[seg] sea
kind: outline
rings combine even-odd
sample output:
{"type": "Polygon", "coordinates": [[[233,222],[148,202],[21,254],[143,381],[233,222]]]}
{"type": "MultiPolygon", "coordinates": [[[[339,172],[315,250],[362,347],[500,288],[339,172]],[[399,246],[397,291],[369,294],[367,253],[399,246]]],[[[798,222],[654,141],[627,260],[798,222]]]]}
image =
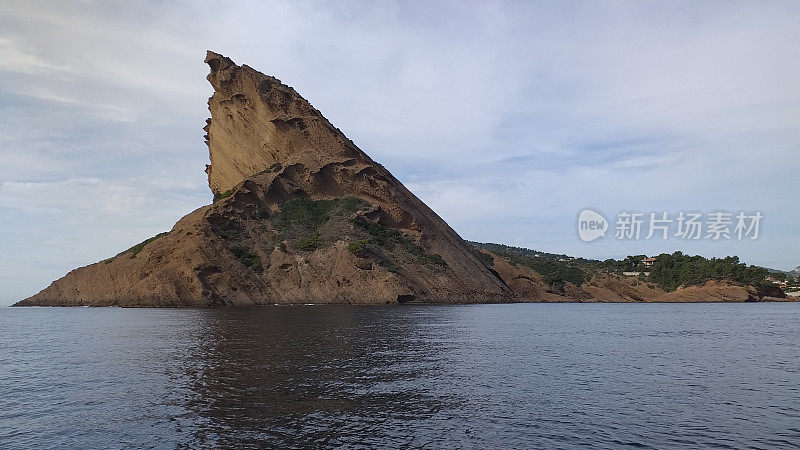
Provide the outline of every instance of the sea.
{"type": "Polygon", "coordinates": [[[212,309],[0,308],[0,449],[84,448],[576,448],[800,448],[800,303],[596,304],[539,304],[488,305],[288,306],[212,309]]]}

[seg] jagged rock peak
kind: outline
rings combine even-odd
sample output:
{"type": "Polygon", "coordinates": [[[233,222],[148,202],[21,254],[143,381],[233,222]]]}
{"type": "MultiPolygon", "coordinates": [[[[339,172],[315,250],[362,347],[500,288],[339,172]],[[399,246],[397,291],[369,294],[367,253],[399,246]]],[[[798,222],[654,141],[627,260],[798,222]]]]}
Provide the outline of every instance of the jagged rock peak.
{"type": "Polygon", "coordinates": [[[214,52],[208,51],[205,61],[211,69],[207,78],[215,92],[209,100],[210,121],[205,127],[211,163],[207,170],[210,188],[216,194],[223,193],[249,177],[279,164],[300,163],[313,170],[333,162],[342,162],[349,159],[373,163],[370,159],[337,129],[330,124],[315,108],[292,88],[280,82],[277,78],[263,74],[245,65],[238,66],[231,59],[214,52]]]}

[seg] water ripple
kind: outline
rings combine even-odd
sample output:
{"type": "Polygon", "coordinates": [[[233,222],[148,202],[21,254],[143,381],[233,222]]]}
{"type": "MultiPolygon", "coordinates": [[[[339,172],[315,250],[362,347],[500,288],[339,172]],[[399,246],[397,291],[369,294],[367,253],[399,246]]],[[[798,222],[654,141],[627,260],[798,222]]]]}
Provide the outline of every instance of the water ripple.
{"type": "Polygon", "coordinates": [[[377,447],[386,448],[574,448],[590,446],[604,448],[798,448],[800,444],[800,343],[800,304],[600,305],[531,304],[509,305],[369,307],[272,307],[220,310],[140,310],[80,308],[0,309],[0,425],[0,448],[234,447],[239,448],[377,447]]]}

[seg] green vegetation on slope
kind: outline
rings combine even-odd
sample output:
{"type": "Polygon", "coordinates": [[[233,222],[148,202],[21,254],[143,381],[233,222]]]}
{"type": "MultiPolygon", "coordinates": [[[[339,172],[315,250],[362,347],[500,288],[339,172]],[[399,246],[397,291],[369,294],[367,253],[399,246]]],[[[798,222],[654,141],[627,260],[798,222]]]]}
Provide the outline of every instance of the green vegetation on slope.
{"type": "Polygon", "coordinates": [[[754,266],[748,266],[740,262],[737,256],[707,259],[701,256],[690,256],[678,251],[672,254],[662,254],[657,256],[650,271],[650,279],[663,289],[669,291],[673,291],[679,287],[696,284],[701,284],[706,281],[716,279],[729,280],[759,287],[764,284],[764,280],[768,273],[767,269],[754,266]]]}
{"type": "Polygon", "coordinates": [[[371,239],[367,238],[368,239],[362,239],[352,242],[348,246],[348,250],[352,253],[357,255],[361,254],[364,250],[365,246],[371,242],[371,239]]]}
{"type": "MultiPolygon", "coordinates": [[[[375,254],[380,250],[384,250],[379,253],[393,253],[397,247],[402,252],[411,255],[418,262],[434,268],[443,268],[448,266],[442,256],[438,254],[425,252],[423,248],[416,244],[412,238],[404,235],[400,230],[383,225],[379,223],[367,223],[356,221],[355,225],[370,237],[356,242],[354,247],[360,247],[359,252],[365,250],[372,250],[375,254]]],[[[348,247],[351,251],[355,248],[348,247]]],[[[396,264],[392,263],[389,267],[396,264]]]]}
{"type": "Polygon", "coordinates": [[[257,272],[261,272],[263,270],[260,257],[251,249],[243,245],[234,245],[229,247],[233,255],[242,262],[245,266],[250,268],[257,272]]]}
{"type": "Polygon", "coordinates": [[[325,200],[314,200],[307,197],[300,197],[282,202],[279,206],[280,210],[272,216],[271,221],[277,229],[288,231],[298,231],[302,235],[306,235],[316,230],[333,216],[348,217],[359,210],[365,209],[370,205],[365,201],[356,197],[348,197],[325,200]]]}
{"type": "Polygon", "coordinates": [[[254,248],[269,242],[281,248],[292,247],[309,253],[339,240],[349,241],[348,250],[359,257],[371,259],[391,271],[398,271],[404,263],[422,264],[437,270],[446,267],[447,263],[441,255],[427,252],[410,237],[403,234],[401,230],[378,223],[370,223],[354,217],[357,212],[369,210],[370,206],[365,200],[355,197],[315,200],[308,197],[299,197],[278,203],[278,210],[272,213],[263,208],[255,207],[249,217],[258,221],[254,224],[224,217],[213,220],[212,226],[216,234],[224,239],[232,253],[247,266],[258,270],[261,266],[254,248]]]}
{"type": "Polygon", "coordinates": [[[319,246],[319,233],[314,231],[310,236],[300,239],[299,246],[300,250],[307,251],[311,251],[316,250],[319,246]]]}
{"type": "Polygon", "coordinates": [[[607,259],[601,262],[594,262],[592,267],[599,269],[620,274],[624,272],[645,272],[650,270],[644,264],[642,261],[646,258],[646,255],[628,255],[624,260],[607,259]]]}
{"type": "MultiPolygon", "coordinates": [[[[355,197],[348,197],[325,200],[314,200],[307,197],[299,197],[279,204],[279,211],[270,217],[270,222],[286,236],[302,236],[297,243],[299,250],[312,251],[323,246],[325,236],[320,232],[323,226],[333,219],[349,220],[355,212],[368,209],[370,205],[362,199],[355,197]]],[[[351,252],[360,256],[371,255],[384,262],[387,267],[397,264],[390,261],[392,257],[391,253],[397,248],[402,252],[409,254],[418,262],[435,267],[443,267],[447,265],[441,255],[426,252],[410,238],[404,235],[401,230],[378,223],[369,223],[357,220],[352,222],[356,232],[355,239],[347,246],[351,252]]],[[[329,240],[346,238],[340,235],[326,238],[329,240]]]]}
{"type": "Polygon", "coordinates": [[[162,232],[126,250],[107,260],[106,259],[106,263],[110,263],[112,261],[116,258],[121,256],[125,254],[129,254],[131,258],[135,258],[143,249],[149,243],[154,241],[159,238],[168,234],[168,232],[162,232]]]}
{"type": "Polygon", "coordinates": [[[470,242],[473,246],[478,248],[478,256],[488,266],[494,263],[489,255],[480,251],[480,249],[488,250],[503,258],[507,259],[512,265],[528,267],[541,275],[544,283],[558,290],[563,290],[567,282],[580,286],[588,277],[584,271],[599,262],[580,258],[572,258],[562,254],[555,254],[499,244],[490,243],[486,244],[482,243],[470,242]]]}
{"type": "Polygon", "coordinates": [[[219,215],[211,219],[212,228],[217,235],[225,240],[229,249],[249,267],[256,267],[256,263],[250,264],[254,259],[241,249],[244,247],[252,249],[256,246],[264,246],[264,239],[282,248],[284,240],[304,251],[313,251],[323,245],[323,235],[321,227],[334,218],[345,223],[357,211],[369,207],[368,203],[356,197],[350,197],[327,200],[313,200],[305,196],[280,203],[278,212],[272,213],[265,207],[254,207],[249,215],[249,219],[255,219],[255,223],[219,215]]]}
{"type": "Polygon", "coordinates": [[[563,290],[567,282],[580,286],[585,280],[584,271],[574,263],[545,258],[533,258],[513,255],[511,254],[499,254],[498,256],[507,258],[512,265],[521,265],[532,269],[541,275],[544,283],[559,290],[563,290]]]}
{"type": "Polygon", "coordinates": [[[524,248],[493,243],[482,243],[470,241],[466,242],[475,247],[487,250],[496,254],[503,254],[523,257],[534,258],[552,259],[557,260],[561,259],[568,260],[591,262],[597,262],[592,260],[587,260],[583,258],[573,258],[564,254],[557,254],[524,248]]]}
{"type": "Polygon", "coordinates": [[[232,193],[233,193],[231,189],[229,189],[222,193],[215,193],[213,198],[213,202],[216,202],[232,195],[232,193]]]}

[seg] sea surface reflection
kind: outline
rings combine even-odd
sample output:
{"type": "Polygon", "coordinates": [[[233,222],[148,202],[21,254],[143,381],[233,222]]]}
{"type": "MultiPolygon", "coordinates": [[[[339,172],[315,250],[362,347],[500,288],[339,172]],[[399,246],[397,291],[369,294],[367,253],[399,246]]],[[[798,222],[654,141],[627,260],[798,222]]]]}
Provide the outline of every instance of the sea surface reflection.
{"type": "Polygon", "coordinates": [[[96,308],[0,308],[0,425],[0,448],[217,447],[466,447],[567,448],[576,446],[686,448],[704,446],[797,448],[800,444],[800,304],[525,304],[507,305],[362,307],[324,306],[180,310],[96,308]]]}

